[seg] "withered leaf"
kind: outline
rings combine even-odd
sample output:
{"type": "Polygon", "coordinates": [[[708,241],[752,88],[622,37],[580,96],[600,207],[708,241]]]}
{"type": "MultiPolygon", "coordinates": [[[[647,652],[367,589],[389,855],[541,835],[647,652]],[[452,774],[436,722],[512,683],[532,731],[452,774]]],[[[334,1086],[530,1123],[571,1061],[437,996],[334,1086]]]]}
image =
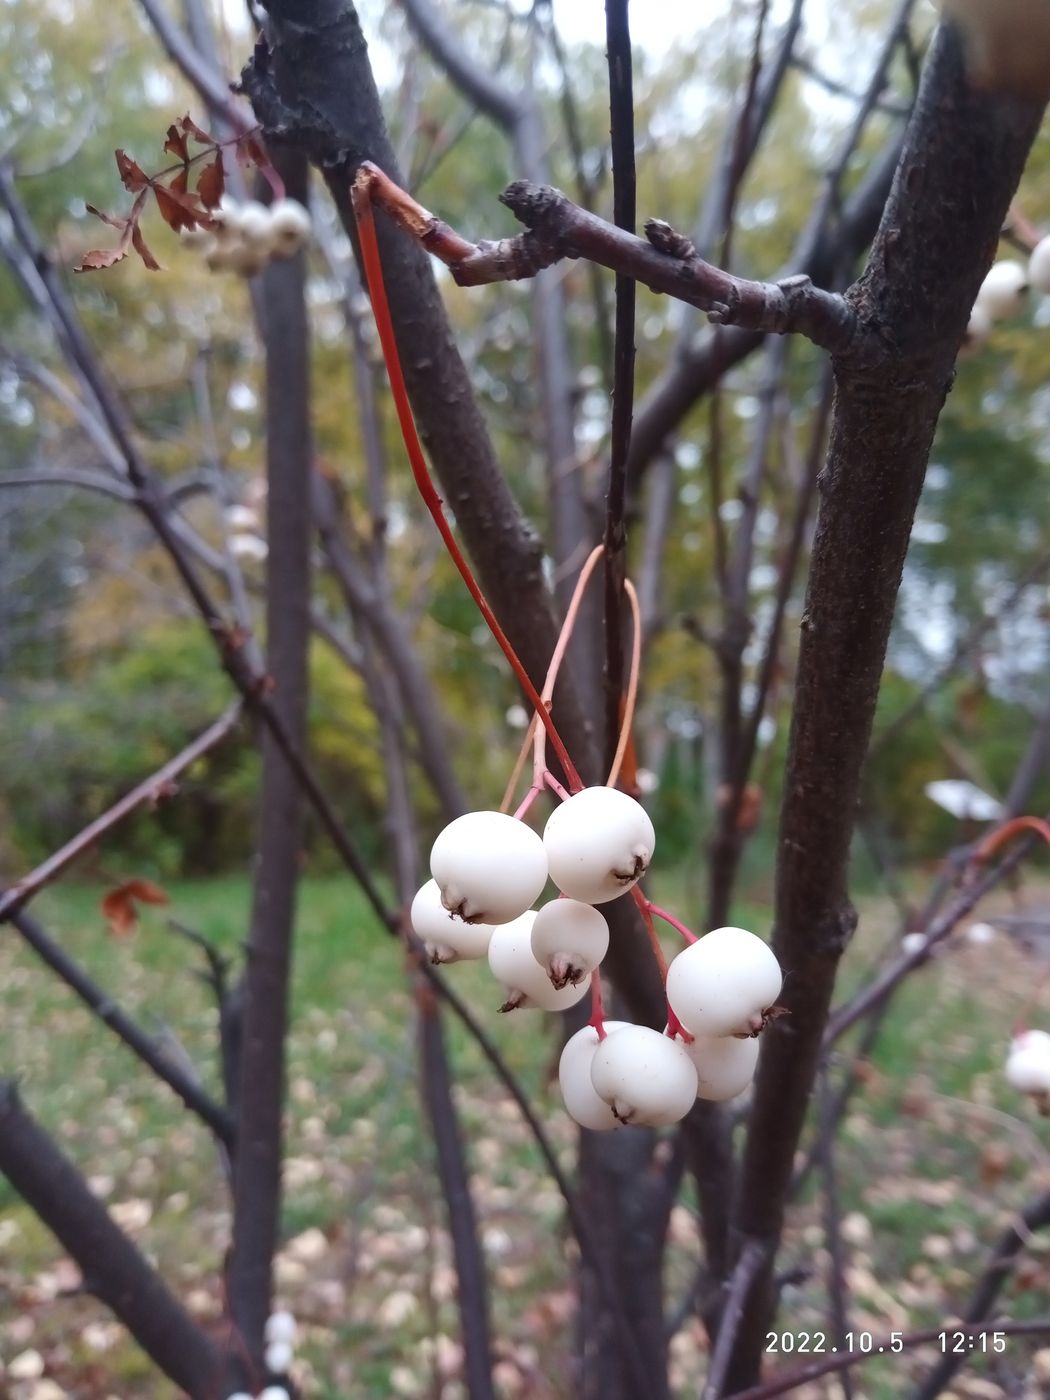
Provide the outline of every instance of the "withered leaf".
{"type": "Polygon", "coordinates": [[[179,124],[183,131],[201,145],[218,145],[216,139],[197,125],[187,113],[181,120],[179,124]]]}
{"type": "Polygon", "coordinates": [[[195,228],[199,221],[196,196],[181,191],[176,188],[166,187],[158,183],[153,189],[161,215],[171,228],[176,231],[186,228],[195,228]]]}
{"type": "Polygon", "coordinates": [[[122,939],[132,936],[136,930],[138,919],[137,902],[155,904],[169,903],[167,894],[153,882],[140,879],[132,879],[110,890],[102,900],[100,908],[113,936],[122,939]]]}
{"type": "Polygon", "coordinates": [[[132,239],[132,244],[145,266],[149,270],[157,271],[161,270],[161,266],[146,243],[138,223],[133,226],[132,239]]]}
{"type": "Polygon", "coordinates": [[[269,158],[264,145],[256,130],[244,135],[237,143],[235,148],[237,161],[242,167],[263,166],[269,164],[269,158]]]}
{"type": "Polygon", "coordinates": [[[185,135],[176,124],[172,124],[167,128],[166,139],[163,149],[184,161],[188,161],[189,157],[185,135]]]}
{"type": "Polygon", "coordinates": [[[116,149],[115,154],[116,162],[122,183],[129,192],[137,193],[145,188],[149,183],[149,178],[139,165],[121,149],[116,149]]]}
{"type": "Polygon", "coordinates": [[[217,152],[214,160],[205,166],[201,172],[197,184],[197,191],[203,205],[209,210],[218,206],[224,193],[225,181],[223,164],[221,152],[217,152]]]}

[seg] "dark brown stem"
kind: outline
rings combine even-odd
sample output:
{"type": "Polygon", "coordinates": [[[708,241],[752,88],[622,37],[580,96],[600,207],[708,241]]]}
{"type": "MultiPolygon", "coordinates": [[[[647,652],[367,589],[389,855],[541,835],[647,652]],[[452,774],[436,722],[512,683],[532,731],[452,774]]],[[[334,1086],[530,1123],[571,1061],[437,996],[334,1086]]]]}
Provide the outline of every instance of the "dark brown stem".
{"type": "Polygon", "coordinates": [[[90,1191],[79,1171],[21,1104],[14,1082],[0,1079],[0,1171],[80,1267],[86,1289],[106,1304],[165,1375],[195,1400],[213,1400],[217,1393],[220,1358],[212,1342],[173,1296],[142,1253],[113,1221],[103,1204],[90,1191]]]}
{"type": "MultiPolygon", "coordinates": [[[[775,1249],[799,1139],[818,1063],[837,965],[856,923],[845,885],[862,770],[903,562],[931,443],[974,297],[994,254],[1001,227],[1042,115],[1042,105],[978,94],[966,80],[960,41],[943,27],[933,41],[893,189],[867,270],[849,298],[865,322],[854,351],[836,357],[837,398],[805,607],[778,848],[774,951],[788,975],[783,998],[791,1014],[770,1026],[759,1064],[734,1224],[741,1250],[751,1240],[775,1249]]],[[[729,1380],[737,1386],[751,1383],[758,1372],[773,1301],[772,1263],[761,1270],[744,1311],[729,1380]]]]}
{"type": "MultiPolygon", "coordinates": [[[[636,283],[631,278],[618,273],[615,282],[615,307],[614,374],[609,469],[604,540],[605,651],[605,739],[607,767],[613,760],[621,725],[621,707],[624,684],[623,591],[626,549],[626,466],[629,449],[634,395],[636,283]]],[[[636,184],[632,53],[627,0],[606,0],[606,41],[610,96],[610,123],[612,152],[614,220],[617,227],[633,235],[636,221],[636,184]]]]}
{"type": "MultiPolygon", "coordinates": [[[[253,1361],[261,1363],[264,1346],[263,1332],[272,1302],[272,1260],[277,1247],[280,1217],[286,1034],[303,808],[301,784],[271,732],[262,735],[262,785],[250,935],[243,984],[243,1018],[238,1105],[239,1137],[235,1167],[233,1233],[227,1280],[231,1316],[253,1361]]],[[[268,512],[279,528],[271,530],[267,560],[267,663],[274,682],[273,709],[297,753],[305,749],[308,687],[312,447],[309,405],[309,337],[305,298],[305,257],[301,252],[291,259],[271,262],[263,273],[266,337],[266,383],[268,512]]],[[[305,159],[282,152],[275,159],[290,196],[306,203],[308,166],[305,159]]]]}

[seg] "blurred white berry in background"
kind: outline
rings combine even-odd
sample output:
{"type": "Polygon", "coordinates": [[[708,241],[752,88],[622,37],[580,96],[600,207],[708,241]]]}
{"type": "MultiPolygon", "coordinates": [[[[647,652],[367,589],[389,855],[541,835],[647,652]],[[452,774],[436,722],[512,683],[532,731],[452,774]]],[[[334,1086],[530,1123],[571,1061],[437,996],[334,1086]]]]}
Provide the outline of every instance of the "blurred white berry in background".
{"type": "Polygon", "coordinates": [[[583,789],[560,804],[549,817],[543,836],[552,879],[564,894],[583,903],[598,904],[611,901],[631,888],[647,871],[655,846],[655,829],[643,807],[626,793],[603,785],[583,789]]]}
{"type": "Polygon", "coordinates": [[[1026,269],[1017,261],[1005,258],[993,264],[982,283],[977,296],[976,306],[980,308],[994,321],[1007,319],[1017,315],[1025,308],[1028,282],[1026,269]]]}
{"type": "Polygon", "coordinates": [[[908,932],[901,938],[901,950],[904,954],[909,955],[920,951],[926,947],[927,941],[926,933],[918,932],[908,932]]]}
{"type": "MultiPolygon", "coordinates": [[[[566,1111],[581,1126],[596,1131],[608,1131],[621,1126],[608,1102],[599,1096],[592,1083],[591,1072],[594,1055],[600,1042],[595,1028],[588,1025],[577,1032],[565,1043],[559,1062],[559,1082],[566,1111]]],[[[626,1022],[609,1020],[604,1022],[604,1030],[608,1036],[630,1025],[626,1022]]]]}
{"type": "Polygon", "coordinates": [[[569,984],[558,990],[553,986],[545,968],[538,962],[532,951],[532,931],[537,912],[530,910],[516,919],[493,928],[488,950],[489,966],[494,976],[504,989],[506,998],[500,1009],[506,1011],[527,1008],[538,1008],[549,1011],[565,1010],[574,1005],[587,993],[588,985],[586,981],[577,986],[569,984]]]}
{"type": "Polygon", "coordinates": [[[987,310],[978,302],[972,309],[965,333],[962,349],[967,352],[974,352],[983,347],[989,338],[993,328],[993,321],[987,310]]]}
{"type": "Polygon", "coordinates": [[[594,1052],[591,1065],[591,1079],[594,1090],[611,1108],[619,1122],[655,1127],[672,1125],[685,1117],[696,1098],[698,1085],[697,1070],[682,1044],[648,1027],[629,1025],[608,1034],[594,1052]]]}
{"type": "Polygon", "coordinates": [[[297,1337],[297,1326],[294,1316],[289,1310],[277,1309],[268,1318],[264,1328],[264,1338],[267,1343],[282,1342],[294,1345],[297,1337]]]}
{"type": "Polygon", "coordinates": [[[304,246],[310,236],[311,224],[309,213],[303,205],[292,199],[282,199],[274,202],[269,208],[271,247],[276,257],[290,257],[304,246]]]}
{"type": "Polygon", "coordinates": [[[432,878],[418,891],[413,900],[410,913],[410,921],[414,931],[423,942],[431,962],[437,964],[484,958],[487,953],[493,926],[483,923],[467,923],[444,907],[438,883],[432,878]]]}
{"type": "Polygon", "coordinates": [[[678,954],[669,965],[666,988],[668,1002],[685,1029],[698,1036],[752,1035],[763,1029],[766,1012],[774,1005],[782,987],[782,973],[776,958],[769,946],[749,931],[731,926],[711,931],[678,954]]]}
{"type": "Polygon", "coordinates": [[[545,969],[554,987],[559,988],[569,982],[576,984],[601,963],[608,949],[609,929],[605,917],[592,905],[566,898],[551,901],[540,909],[533,924],[531,939],[532,952],[537,960],[545,969]]]}
{"type": "Polygon", "coordinates": [[[461,815],[442,830],[431,849],[430,870],[440,888],[444,906],[469,922],[482,922],[495,925],[507,923],[521,916],[542,892],[548,873],[546,852],[539,836],[523,822],[500,812],[482,811],[461,815]]]}
{"type": "Polygon", "coordinates": [[[286,1374],[292,1363],[294,1354],[292,1345],[288,1341],[276,1340],[268,1344],[265,1350],[264,1358],[267,1369],[274,1374],[286,1374]]]}
{"type": "Polygon", "coordinates": [[[1040,1096],[1050,1094],[1050,1033],[1039,1030],[1029,1030],[1018,1035],[1011,1042],[1005,1070],[1005,1076],[1009,1084],[1020,1092],[1040,1096]]]}
{"type": "Polygon", "coordinates": [[[996,931],[992,924],[985,922],[976,922],[969,925],[965,934],[966,941],[972,944],[985,945],[996,940],[996,931]]]}

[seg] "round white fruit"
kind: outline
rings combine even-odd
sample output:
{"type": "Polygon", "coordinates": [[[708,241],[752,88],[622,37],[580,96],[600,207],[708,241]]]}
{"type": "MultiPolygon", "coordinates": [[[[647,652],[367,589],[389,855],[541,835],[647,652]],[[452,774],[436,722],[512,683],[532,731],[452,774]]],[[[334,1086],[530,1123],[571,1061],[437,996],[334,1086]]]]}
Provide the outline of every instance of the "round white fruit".
{"type": "Polygon", "coordinates": [[[1030,254],[1027,277],[1029,285],[1038,292],[1044,294],[1050,293],[1050,236],[1042,238],[1030,254]]]}
{"type": "MultiPolygon", "coordinates": [[[[607,1131],[621,1126],[608,1103],[597,1094],[592,1082],[591,1073],[593,1058],[600,1042],[595,1028],[588,1025],[577,1032],[565,1043],[559,1062],[559,1081],[566,1110],[580,1126],[596,1131],[607,1131]]],[[[605,1038],[629,1026],[630,1022],[604,1021],[605,1038]]]]}
{"type": "Polygon", "coordinates": [[[698,1072],[698,1098],[714,1102],[726,1102],[743,1092],[752,1081],[759,1053],[759,1042],[757,1038],[741,1039],[733,1036],[713,1037],[697,1036],[691,1044],[682,1044],[698,1072]]]}
{"type": "Polygon", "coordinates": [[[248,200],[241,205],[236,215],[236,225],[243,239],[264,253],[269,253],[273,240],[272,215],[270,210],[258,200],[248,200]]]}
{"type": "Polygon", "coordinates": [[[275,256],[288,258],[298,251],[308,240],[311,229],[310,215],[303,205],[292,199],[282,199],[274,202],[270,207],[270,243],[275,256]]]}
{"type": "Polygon", "coordinates": [[[994,263],[988,272],[978,292],[977,303],[993,321],[1007,319],[1018,314],[1024,309],[1027,286],[1027,271],[1018,261],[1005,259],[994,263]]]}
{"type": "Polygon", "coordinates": [[[521,821],[500,812],[482,811],[465,814],[446,826],[433,845],[430,861],[431,873],[438,884],[445,907],[470,923],[504,924],[524,913],[544,889],[548,873],[546,852],[539,836],[521,821]]]}
{"type": "Polygon", "coordinates": [[[655,849],[655,832],[651,820],[640,804],[628,795],[611,787],[597,786],[583,789],[559,805],[548,819],[543,836],[552,879],[567,897],[589,904],[599,904],[613,900],[636,884],[645,873],[655,849]]]}
{"type": "Polygon", "coordinates": [[[1005,1071],[1007,1082],[1022,1093],[1037,1094],[1050,1093],[1050,1034],[1038,1030],[1023,1032],[1012,1041],[1005,1071]]]}
{"type": "Polygon", "coordinates": [[[267,1369],[272,1373],[280,1375],[286,1374],[292,1363],[294,1357],[293,1346],[288,1341],[273,1341],[266,1346],[264,1358],[267,1369]]]}
{"type": "Polygon", "coordinates": [[[599,965],[607,952],[609,943],[609,928],[605,917],[592,905],[566,898],[551,901],[539,910],[532,929],[532,951],[538,962],[545,968],[553,985],[560,988],[567,983],[577,984],[599,965]]]}
{"type": "Polygon", "coordinates": [[[591,1067],[592,1084],[598,1096],[606,1102],[619,1122],[651,1126],[666,1126],[679,1121],[687,1114],[697,1095],[698,1081],[695,1066],[681,1044],[650,1028],[630,1025],[608,1035],[595,1050],[591,1067]]]}
{"type": "Polygon", "coordinates": [[[678,954],[669,965],[666,988],[668,1002],[685,1029],[697,1036],[727,1036],[756,1034],[764,1027],[764,1013],[775,1003],[782,986],[782,971],[770,947],[749,931],[731,926],[711,931],[678,954]]]}
{"type": "Polygon", "coordinates": [[[431,962],[437,964],[484,958],[487,954],[492,928],[491,924],[466,922],[445,908],[437,881],[431,879],[415,894],[410,911],[410,920],[414,931],[423,942],[431,962]]]}
{"type": "Polygon", "coordinates": [[[533,955],[531,937],[536,911],[529,910],[517,919],[493,928],[488,950],[488,959],[491,972],[504,988],[505,1000],[500,1009],[504,1011],[534,1007],[549,1011],[563,1011],[576,1004],[588,991],[586,980],[577,986],[569,984],[559,990],[553,987],[545,969],[533,955]]]}
{"type": "Polygon", "coordinates": [[[288,1392],[284,1386],[276,1385],[271,1385],[265,1387],[258,1395],[257,1400],[289,1400],[289,1396],[288,1392]]]}
{"type": "Polygon", "coordinates": [[[292,1313],[286,1310],[276,1310],[268,1317],[264,1330],[264,1338],[267,1343],[284,1342],[294,1346],[297,1336],[297,1326],[296,1321],[292,1313]]]}
{"type": "Polygon", "coordinates": [[[993,330],[993,321],[987,309],[978,301],[972,309],[964,337],[962,349],[966,352],[974,352],[981,348],[988,340],[993,330]]]}

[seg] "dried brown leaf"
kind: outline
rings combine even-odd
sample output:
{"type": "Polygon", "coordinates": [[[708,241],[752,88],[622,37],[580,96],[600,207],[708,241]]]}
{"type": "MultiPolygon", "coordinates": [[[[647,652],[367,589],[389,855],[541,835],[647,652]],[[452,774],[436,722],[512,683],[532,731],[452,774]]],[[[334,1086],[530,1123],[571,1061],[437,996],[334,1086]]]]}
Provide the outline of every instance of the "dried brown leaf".
{"type": "Polygon", "coordinates": [[[149,270],[157,271],[161,270],[161,266],[146,243],[139,226],[136,222],[132,234],[132,244],[145,266],[149,270]]]}
{"type": "Polygon", "coordinates": [[[186,228],[196,228],[201,221],[196,194],[184,193],[177,188],[166,187],[158,183],[153,188],[160,214],[171,228],[176,231],[186,228]]]}
{"type": "Polygon", "coordinates": [[[216,139],[200,127],[187,114],[181,118],[179,125],[184,132],[200,144],[214,146],[218,144],[216,139]]]}
{"type": "Polygon", "coordinates": [[[167,130],[165,143],[163,148],[165,152],[169,152],[185,162],[189,159],[185,133],[175,124],[171,124],[167,130]]]}
{"type": "Polygon", "coordinates": [[[202,204],[209,209],[218,207],[224,192],[225,184],[224,170],[221,152],[217,152],[214,161],[207,164],[201,172],[197,184],[197,191],[202,204]]]}
{"type": "Polygon", "coordinates": [[[147,187],[150,179],[137,163],[121,149],[116,149],[115,154],[116,164],[123,184],[129,192],[137,193],[147,187]]]}

